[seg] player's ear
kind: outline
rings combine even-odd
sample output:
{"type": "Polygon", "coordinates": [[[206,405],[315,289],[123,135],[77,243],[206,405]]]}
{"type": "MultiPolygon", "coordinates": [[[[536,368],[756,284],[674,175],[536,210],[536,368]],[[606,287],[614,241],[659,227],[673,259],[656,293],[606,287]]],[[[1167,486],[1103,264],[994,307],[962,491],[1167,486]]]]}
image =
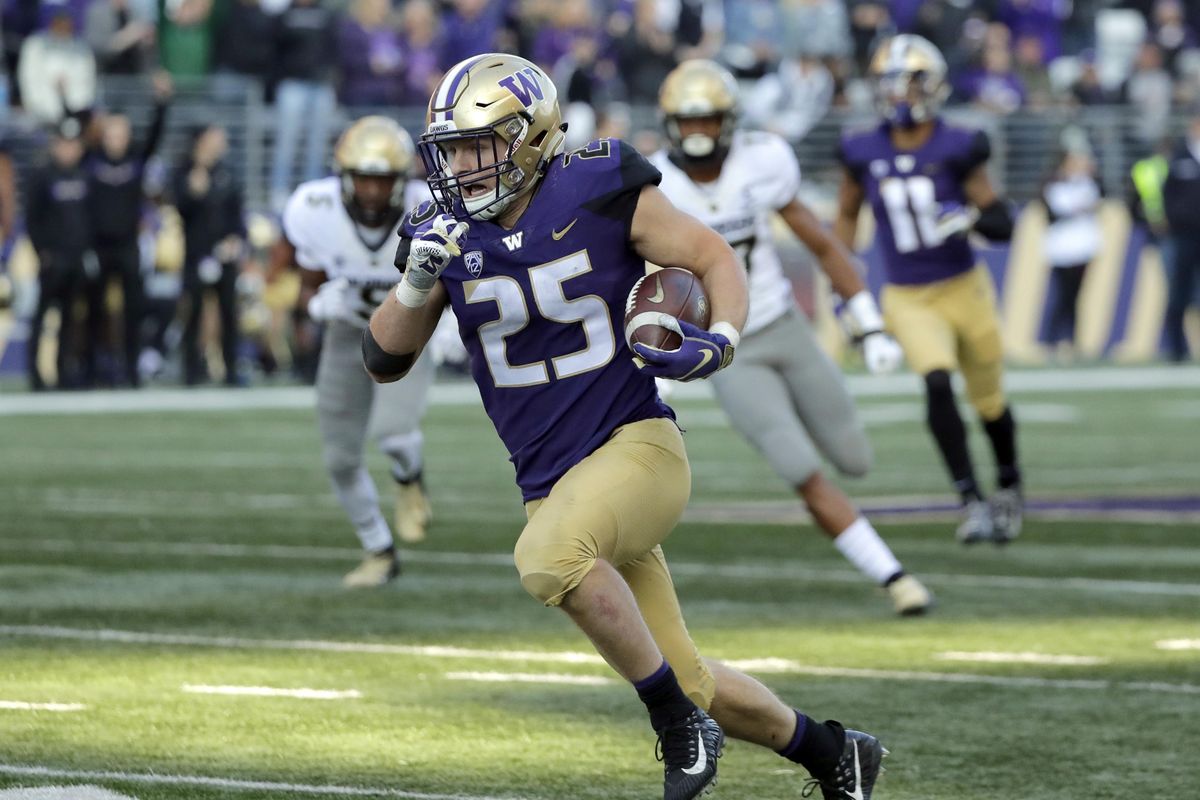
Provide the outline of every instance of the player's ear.
{"type": "Polygon", "coordinates": [[[408,258],[411,247],[412,239],[405,236],[401,236],[394,260],[394,264],[401,273],[405,272],[408,258]]]}

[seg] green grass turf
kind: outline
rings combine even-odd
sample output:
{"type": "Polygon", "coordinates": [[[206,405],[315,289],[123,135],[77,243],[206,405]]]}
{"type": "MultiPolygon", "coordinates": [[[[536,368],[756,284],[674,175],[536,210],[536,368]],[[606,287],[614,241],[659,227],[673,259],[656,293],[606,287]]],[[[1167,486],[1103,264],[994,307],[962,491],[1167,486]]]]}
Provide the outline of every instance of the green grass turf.
{"type": "MultiPolygon", "coordinates": [[[[452,681],[449,672],[549,673],[612,678],[604,665],[464,654],[330,652],[265,646],[260,640],[314,640],[551,653],[591,651],[560,613],[540,608],[519,588],[509,555],[523,517],[502,448],[478,407],[435,407],[428,418],[428,479],[437,517],[430,542],[410,552],[404,577],[381,592],[347,593],[337,580],[355,562],[355,541],[327,487],[310,411],[260,411],[0,417],[0,624],[25,631],[0,634],[0,701],[83,703],[87,710],[70,714],[0,709],[0,765],[365,787],[442,795],[618,799],[659,797],[661,776],[643,711],[628,687],[452,681]],[[239,638],[222,643],[148,644],[49,638],[35,625],[239,638]],[[359,690],[362,698],[331,701],[188,694],[184,683],[359,690]]],[[[950,520],[889,522],[878,527],[910,570],[927,579],[940,604],[928,619],[896,620],[886,601],[807,526],[712,520],[712,511],[752,500],[786,510],[790,494],[748,447],[722,426],[710,402],[681,403],[695,475],[694,514],[666,543],[690,628],[703,651],[720,658],[783,658],[808,670],[759,673],[783,697],[820,717],[831,716],[878,733],[894,752],[876,795],[881,800],[1184,797],[1198,774],[1192,746],[1200,736],[1200,652],[1156,650],[1156,640],[1200,637],[1200,525],[1031,517],[1021,541],[1006,550],[955,546],[950,520]],[[1033,652],[1097,657],[1098,665],[987,664],[943,660],[945,651],[1033,652]],[[819,667],[875,673],[812,674],[819,667]]],[[[1200,486],[1192,391],[1024,393],[1016,399],[1042,420],[1022,422],[1021,439],[1032,497],[1186,494],[1200,486]]],[[[877,456],[872,475],[843,485],[865,501],[912,495],[945,496],[945,478],[923,427],[915,397],[863,400],[877,456]]],[[[732,742],[715,797],[742,800],[797,798],[805,775],[769,752],[732,742]]],[[[0,766],[0,787],[88,781],[144,798],[292,797],[294,792],[145,784],[113,779],[6,775],[0,766]]],[[[989,474],[986,440],[972,440],[982,473],[989,474]]]]}

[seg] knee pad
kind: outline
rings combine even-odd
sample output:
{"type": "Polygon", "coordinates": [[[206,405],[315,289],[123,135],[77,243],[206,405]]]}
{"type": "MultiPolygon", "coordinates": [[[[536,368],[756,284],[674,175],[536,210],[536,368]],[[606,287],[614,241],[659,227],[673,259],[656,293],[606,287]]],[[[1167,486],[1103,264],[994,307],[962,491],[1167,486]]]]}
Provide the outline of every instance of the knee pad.
{"type": "Polygon", "coordinates": [[[329,450],[322,455],[325,467],[334,482],[339,485],[346,484],[355,480],[358,472],[362,465],[362,459],[355,454],[336,450],[329,450]]]}

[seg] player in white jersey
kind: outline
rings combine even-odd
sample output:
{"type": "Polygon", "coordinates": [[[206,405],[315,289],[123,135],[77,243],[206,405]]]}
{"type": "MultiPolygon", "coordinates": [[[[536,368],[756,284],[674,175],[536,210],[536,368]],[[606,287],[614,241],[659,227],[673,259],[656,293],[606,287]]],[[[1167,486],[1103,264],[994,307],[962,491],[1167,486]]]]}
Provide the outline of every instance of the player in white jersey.
{"type": "Polygon", "coordinates": [[[377,386],[362,369],[361,338],[370,316],[396,279],[393,257],[397,232],[405,210],[430,197],[425,181],[407,179],[415,152],[410,138],[393,120],[373,115],[355,122],[340,138],[333,153],[338,175],[301,184],[289,199],[283,217],[283,236],[275,256],[301,269],[301,307],[324,328],[316,384],[318,417],[324,462],[338,498],[354,526],[365,553],[363,561],[342,580],[347,587],[379,586],[396,577],[400,568],[391,530],[380,510],[377,489],[365,466],[364,445],[368,435],[391,461],[391,476],[396,483],[395,526],[403,542],[424,540],[431,510],[422,486],[423,438],[419,427],[435,368],[432,352],[426,354],[403,381],[377,386]]]}
{"type": "Polygon", "coordinates": [[[887,371],[900,365],[900,347],[886,334],[874,299],[863,283],[852,255],[827,231],[799,199],[800,169],[791,147],[781,137],[765,132],[737,130],[737,86],[731,74],[710,60],[690,60],[679,65],[662,84],[659,102],[669,146],[649,159],[663,174],[660,188],[676,206],[698,218],[726,238],[747,268],[750,298],[749,312],[735,364],[711,378],[718,399],[736,429],[765,456],[773,469],[799,493],[815,521],[854,566],[888,591],[898,614],[922,614],[933,601],[923,585],[907,573],[871,524],[822,470],[821,456],[828,458],[844,475],[861,476],[870,469],[872,450],[839,369],[818,346],[807,320],[795,305],[791,287],[772,242],[771,221],[776,213],[816,256],[838,294],[845,298],[846,323],[862,346],[871,371],[887,371]]]}

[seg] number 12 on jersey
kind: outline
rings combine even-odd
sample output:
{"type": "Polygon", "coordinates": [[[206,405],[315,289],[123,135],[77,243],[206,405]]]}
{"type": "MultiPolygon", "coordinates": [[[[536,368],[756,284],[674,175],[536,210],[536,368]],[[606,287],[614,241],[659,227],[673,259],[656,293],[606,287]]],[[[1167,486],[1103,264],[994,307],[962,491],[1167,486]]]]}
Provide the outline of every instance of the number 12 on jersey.
{"type": "Polygon", "coordinates": [[[938,231],[937,224],[940,206],[936,199],[936,190],[932,179],[926,176],[912,176],[907,178],[891,177],[885,178],[879,182],[879,193],[886,207],[889,221],[892,229],[896,250],[901,253],[913,252],[920,249],[938,247],[945,240],[938,231]]]}
{"type": "MultiPolygon", "coordinates": [[[[564,283],[593,270],[585,250],[532,268],[528,272],[534,304],[543,320],[565,324],[582,324],[587,345],[581,350],[551,358],[549,364],[558,380],[598,369],[609,363],[616,353],[616,342],[608,307],[598,295],[589,295],[567,300],[563,288],[564,283]]],[[[469,282],[463,284],[465,299],[468,304],[491,301],[497,305],[500,317],[479,327],[478,332],[486,361],[496,388],[512,388],[549,383],[549,371],[545,360],[514,366],[507,358],[505,338],[524,330],[530,323],[529,307],[522,286],[512,277],[498,276],[469,282]]]]}

